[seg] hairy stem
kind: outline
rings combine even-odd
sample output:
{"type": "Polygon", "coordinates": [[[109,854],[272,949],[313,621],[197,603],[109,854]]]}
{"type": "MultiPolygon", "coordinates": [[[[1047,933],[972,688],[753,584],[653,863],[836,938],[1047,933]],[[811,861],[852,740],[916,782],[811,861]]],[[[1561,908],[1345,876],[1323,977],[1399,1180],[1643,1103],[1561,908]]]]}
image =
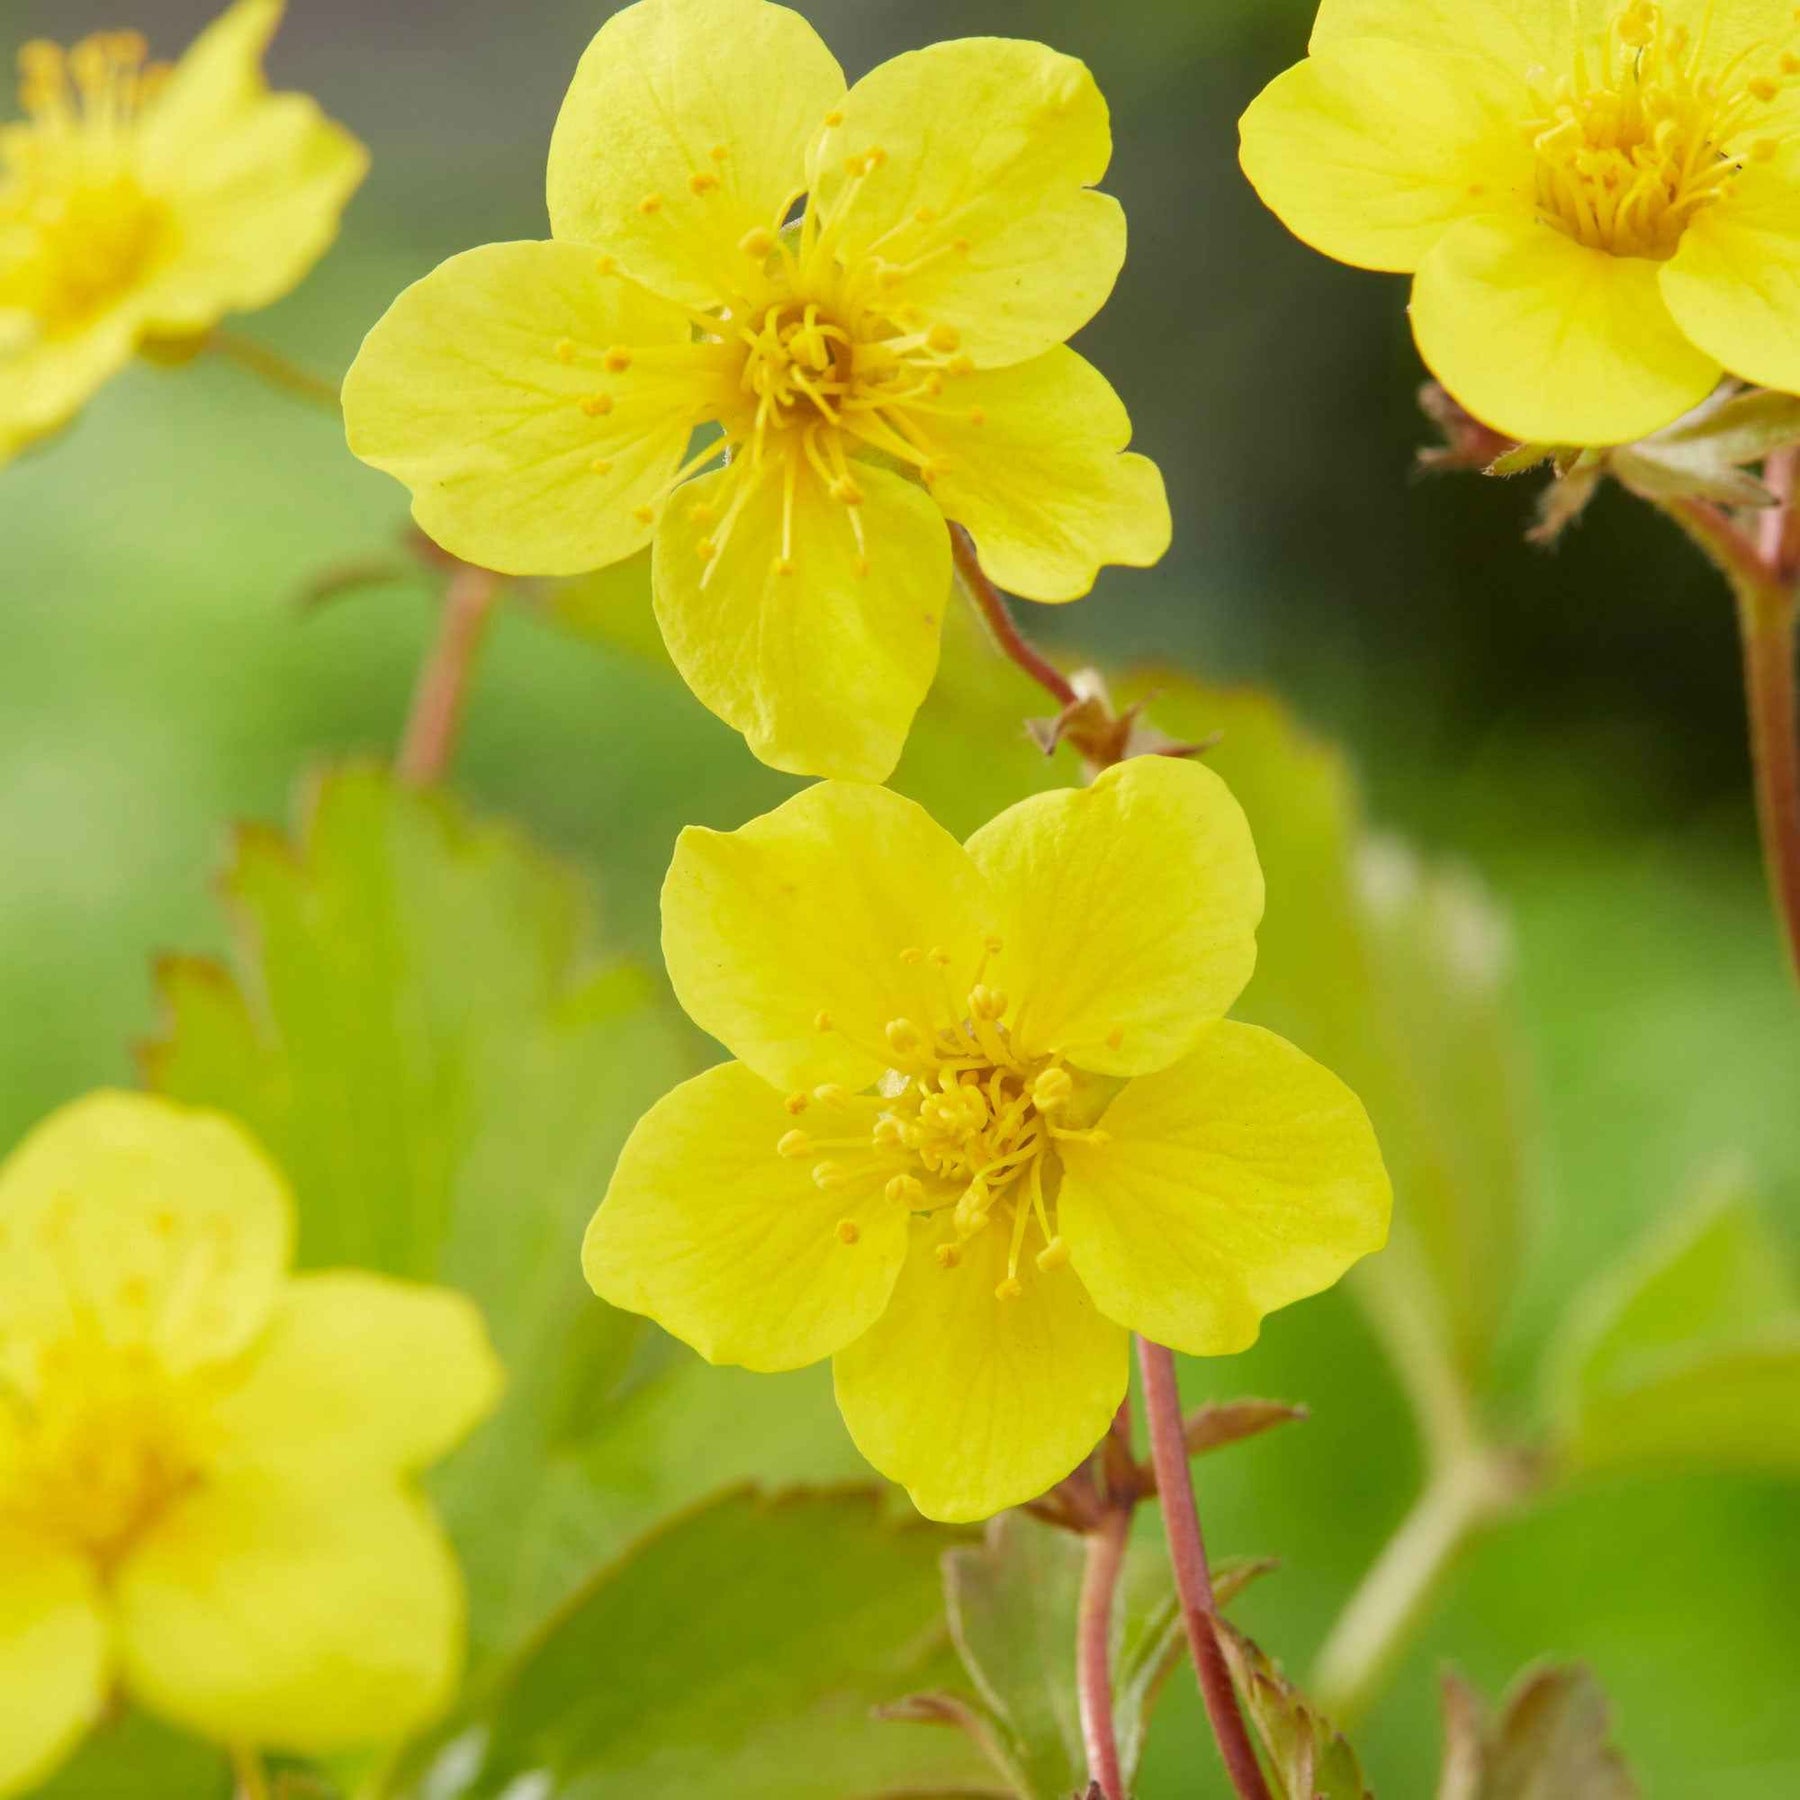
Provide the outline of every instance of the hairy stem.
{"type": "Polygon", "coordinates": [[[1077,1675],[1081,1724],[1090,1780],[1098,1785],[1104,1800],[1127,1800],[1118,1752],[1112,1697],[1111,1639],[1115,1602],[1131,1520],[1130,1506],[1109,1506],[1099,1526],[1085,1536],[1086,1556],[1080,1599],[1077,1640],[1077,1675]]]}
{"type": "Polygon", "coordinates": [[[207,347],[281,392],[327,410],[337,416],[341,411],[339,385],[302,368],[258,341],[224,329],[216,328],[205,338],[207,347]]]}
{"type": "Polygon", "coordinates": [[[1724,574],[1734,593],[1742,638],[1751,753],[1765,868],[1792,969],[1800,978],[1800,704],[1796,691],[1796,656],[1800,634],[1800,504],[1796,503],[1797,452],[1781,451],[1770,457],[1765,476],[1778,502],[1765,513],[1754,540],[1719,508],[1700,500],[1676,501],[1668,507],[1674,519],[1724,574]]]}
{"type": "Polygon", "coordinates": [[[955,565],[961,581],[980,613],[998,649],[1051,695],[1061,708],[1075,704],[1079,697],[1070,682],[1023,636],[1012,617],[1006,599],[982,571],[973,542],[963,527],[953,525],[950,529],[955,565]]]}
{"type": "Polygon", "coordinates": [[[1376,1696],[1428,1610],[1442,1582],[1471,1538],[1503,1513],[1519,1498],[1517,1477],[1490,1455],[1473,1452],[1437,1471],[1344,1608],[1321,1651],[1309,1685],[1316,1703],[1341,1727],[1353,1724],[1376,1696]]]}
{"type": "Polygon", "coordinates": [[[443,604],[437,640],[420,674],[396,767],[401,779],[412,787],[428,787],[443,779],[452,758],[475,663],[500,587],[499,576],[465,563],[452,572],[443,604]]]}
{"type": "Polygon", "coordinates": [[[1240,1800],[1270,1800],[1269,1792],[1243,1720],[1216,1627],[1218,1617],[1188,1459],[1173,1352],[1140,1337],[1138,1344],[1153,1460],[1164,1521],[1188,1643],[1205,1706],[1228,1775],[1240,1800]]]}

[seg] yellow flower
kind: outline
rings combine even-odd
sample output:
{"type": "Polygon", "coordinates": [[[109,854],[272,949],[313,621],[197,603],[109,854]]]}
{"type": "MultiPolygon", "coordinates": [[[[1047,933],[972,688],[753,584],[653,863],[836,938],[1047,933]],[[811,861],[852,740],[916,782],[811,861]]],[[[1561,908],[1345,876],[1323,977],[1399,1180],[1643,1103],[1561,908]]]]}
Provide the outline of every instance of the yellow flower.
{"type": "Polygon", "coordinates": [[[415,519],[446,549],[509,574],[570,575],[615,563],[654,541],[654,605],[671,654],[693,691],[776,768],[873,781],[888,775],[935,669],[951,571],[945,517],[969,527],[991,578],[1027,598],[1065,602],[1088,592],[1102,563],[1152,564],[1169,543],[1168,505],[1154,465],[1125,451],[1130,421],[1106,380],[1062,343],[1104,303],[1123,260],[1126,228],[1117,202],[1092,190],[1111,156],[1107,109],[1086,68],[1035,43],[994,39],[947,42],[884,63],[852,88],[802,17],[764,0],[641,0],[608,20],[582,59],[551,140],[548,185],[553,241],[491,245],[452,259],[401,296],[368,338],[343,392],[352,450],[412,489],[415,519]]]}
{"type": "Polygon", "coordinates": [[[1044,1492],[1099,1440],[1126,1390],[1129,1329],[1192,1354],[1231,1354],[1254,1342],[1264,1314],[1326,1287],[1385,1239],[1390,1190],[1365,1112],[1337,1079],[1269,1032],[1222,1019],[1251,973],[1263,882],[1243,813],[1205,767],[1151,756],[1112,768],[1087,790],[1048,792],[1007,810],[961,847],[914,804],[880,788],[821,783],[737,832],[684,831],[663,893],[664,953],[681,1004],[738,1057],[675,1089],[637,1125],[589,1232],[583,1258],[591,1285],[613,1304],[650,1315],[713,1361],[779,1371],[834,1356],[838,1404],[861,1452],[937,1519],[976,1519],[1044,1492]]]}
{"type": "Polygon", "coordinates": [[[66,54],[47,42],[28,43],[20,53],[24,121],[0,126],[0,461],[63,424],[145,343],[192,341],[229,311],[262,308],[291,289],[332,240],[341,208],[366,170],[365,151],[303,95],[267,93],[259,60],[280,19],[283,0],[238,0],[171,69],[146,64],[144,40],[129,32],[93,36],[66,54]]]}
{"type": "Polygon", "coordinates": [[[1411,316],[1421,356],[1469,412],[1506,434],[1531,442],[1597,446],[1642,438],[1701,402],[1726,371],[1754,384],[1800,392],[1800,9],[1783,0],[1323,0],[1307,61],[1275,80],[1242,120],[1242,163],[1261,196],[1304,241],[1346,263],[1415,275],[1411,316]]]}
{"type": "Polygon", "coordinates": [[[447,1701],[460,1659],[464,1597],[455,1557],[409,1478],[454,1445],[495,1401],[500,1376],[476,1309],[460,1295],[346,1271],[289,1277],[293,1205],[279,1176],[234,1122],[149,1097],[100,1092],[51,1116],[0,1167],[0,1694],[0,1795],[20,1794],[45,1777],[100,1715],[115,1687],[162,1716],[224,1744],[321,1753],[393,1739],[447,1701]]]}

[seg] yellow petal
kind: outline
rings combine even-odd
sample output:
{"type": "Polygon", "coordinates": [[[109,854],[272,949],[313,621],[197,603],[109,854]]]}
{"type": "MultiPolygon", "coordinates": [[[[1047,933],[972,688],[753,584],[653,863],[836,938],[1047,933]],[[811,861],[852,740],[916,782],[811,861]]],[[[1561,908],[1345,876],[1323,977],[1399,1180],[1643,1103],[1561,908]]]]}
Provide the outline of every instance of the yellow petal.
{"type": "Polygon", "coordinates": [[[1676,323],[1696,345],[1745,381],[1785,391],[1800,391],[1800,145],[1790,144],[1775,163],[1749,165],[1736,179],[1725,198],[1692,220],[1675,257],[1661,272],[1661,293],[1676,323]]]}
{"type": "Polygon", "coordinates": [[[863,500],[854,510],[832,498],[813,468],[798,454],[772,457],[758,479],[747,465],[704,476],[684,486],[670,503],[656,536],[652,568],[656,612],[671,658],[698,699],[742,734],[759,760],[790,773],[866,781],[882,781],[892,770],[937,667],[943,613],[951,583],[950,551],[942,514],[922,488],[889,471],[858,462],[853,473],[863,500]]]}
{"type": "Polygon", "coordinates": [[[105,382],[129,363],[135,351],[140,320],[134,306],[114,308],[78,334],[31,338],[13,349],[5,340],[6,321],[0,317],[0,466],[23,449],[66,425],[105,382]]]}
{"type": "Polygon", "coordinates": [[[288,1284],[240,1382],[215,1405],[212,1421],[221,1438],[212,1455],[214,1466],[394,1474],[421,1470],[453,1448],[496,1404],[504,1379],[478,1308],[461,1293],[356,1271],[302,1275],[288,1284]]]}
{"type": "Polygon", "coordinates": [[[893,1061],[883,1035],[887,1022],[932,1011],[934,969],[903,959],[903,952],[941,950],[965,993],[980,960],[995,906],[967,853],[915,803],[880,787],[830,782],[814,786],[732,833],[689,827],[681,835],[662,894],[662,946],[672,985],[686,1012],[758,1075],[785,1092],[830,1082],[860,1090],[873,1084],[893,1061]]]}
{"type": "Polygon", "coordinates": [[[29,1383],[37,1349],[71,1336],[79,1317],[99,1322],[109,1342],[144,1344],[174,1374],[228,1358],[244,1348],[268,1320],[291,1252],[292,1201],[282,1177],[241,1127],[227,1117],[139,1094],[99,1092],[64,1107],[35,1128],[0,1169],[0,1365],[29,1383]]]}
{"type": "Polygon", "coordinates": [[[94,1576],[83,1561],[53,1543],[15,1533],[0,1524],[0,1712],[0,1796],[20,1795],[35,1789],[71,1751],[103,1711],[109,1658],[108,1633],[94,1576]]]}
{"type": "Polygon", "coordinates": [[[804,187],[807,148],[844,92],[843,74],[829,51],[799,13],[759,0],[639,0],[610,17],[584,53],[556,124],[549,156],[548,195],[554,236],[604,248],[642,280],[674,298],[710,306],[759,285],[768,247],[745,251],[746,235],[776,232],[804,187]]]}
{"type": "Polygon", "coordinates": [[[402,293],[365,341],[343,385],[349,446],[363,460],[394,475],[412,491],[414,518],[435,541],[466,560],[510,574],[574,575],[621,560],[649,542],[653,522],[636,511],[658,501],[699,418],[708,415],[714,378],[681,310],[602,270],[594,254],[571,245],[525,242],[486,246],[454,257],[402,293]]]}
{"type": "Polygon", "coordinates": [[[1167,551],[1172,529],[1162,475],[1148,458],[1123,453],[1132,433],[1125,407],[1101,374],[1073,351],[1059,347],[1022,365],[975,374],[945,387],[946,414],[928,422],[935,470],[931,493],[947,515],[970,528],[989,578],[1014,593],[1039,601],[1070,601],[1088,593],[1102,564],[1150,567],[1167,551]]]}
{"type": "MultiPolygon", "coordinates": [[[[1314,52],[1351,40],[1383,39],[1440,54],[1476,56],[1523,77],[1536,66],[1561,67],[1572,41],[1570,0],[1322,0],[1311,39],[1314,52]]],[[[1590,14],[1598,5],[1610,9],[1616,0],[1578,0],[1590,14]]]]}
{"type": "Polygon", "coordinates": [[[1531,442],[1598,446],[1633,441],[1673,421],[1705,398],[1720,377],[1720,364],[1684,337],[1658,291],[1659,264],[1588,249],[1548,225],[1488,217],[1466,221],[1447,235],[1422,263],[1414,289],[1411,318],[1420,353],[1434,374],[1464,407],[1501,433],[1531,442]]]}
{"type": "Polygon", "coordinates": [[[331,1481],[293,1487],[247,1478],[200,1488],[163,1518],[126,1563],[115,1582],[119,1643],[126,1687],[143,1705],[210,1739],[315,1755],[397,1740],[440,1710],[450,1697],[463,1650],[465,1605],[460,1571],[439,1527],[422,1500],[395,1487],[350,1488],[331,1481]]]}
{"type": "Polygon", "coordinates": [[[1390,1189],[1372,1129],[1359,1101],[1337,1078],[1283,1040],[1258,1028],[1227,1021],[1212,1027],[1193,1054],[1166,1071],[1127,1083],[1102,1117],[1103,1142],[1065,1140],[1057,1222],[1077,1272],[1107,1316],[1153,1340],[1193,1355],[1230,1354],[1253,1344],[1265,1314],[1331,1286],[1352,1264],[1386,1242],[1390,1189]]]}
{"type": "Polygon", "coordinates": [[[1093,191],[1112,155],[1108,107],[1084,64],[1037,43],[984,37],[936,44],[883,63],[855,85],[843,103],[843,124],[822,138],[814,156],[814,204],[840,258],[852,266],[872,254],[886,265],[882,284],[902,320],[907,309],[960,333],[963,349],[981,366],[1000,366],[1032,358],[1071,336],[1099,310],[1113,286],[1125,256],[1125,220],[1117,201],[1093,191]]]}
{"type": "Polygon", "coordinates": [[[1453,224],[1471,215],[1512,209],[1528,217],[1533,203],[1533,152],[1520,122],[1530,105],[1521,83],[1514,92],[1487,66],[1467,56],[1426,53],[1405,44],[1376,39],[1344,41],[1277,77],[1252,105],[1241,120],[1241,166],[1262,199],[1303,242],[1340,261],[1377,270],[1412,271],[1453,224]]]}
{"type": "Polygon", "coordinates": [[[145,291],[146,316],[154,329],[174,334],[203,330],[227,311],[263,307],[295,286],[335,237],[342,209],[365,175],[369,159],[362,145],[303,94],[269,95],[260,62],[282,15],[280,0],[239,0],[191,45],[143,121],[140,153],[143,184],[170,210],[173,251],[145,291]]]}
{"type": "Polygon", "coordinates": [[[830,1108],[795,1117],[784,1108],[782,1093],[738,1063],[727,1063],[694,1078],[667,1095],[635,1127],[585,1241],[582,1260],[591,1286],[609,1303],[650,1316],[713,1363],[734,1363],[765,1372],[798,1368],[832,1354],[866,1330],[885,1308],[906,1252],[908,1213],[882,1193],[891,1168],[856,1150],[822,1150],[807,1156],[780,1156],[775,1146],[798,1127],[831,1137],[834,1117],[830,1108]],[[844,1181],[823,1190],[812,1172],[829,1157],[844,1168],[844,1181]]]}
{"type": "Polygon", "coordinates": [[[1255,931],[1263,909],[1263,881],[1248,823],[1222,780],[1198,762],[1141,756],[1107,770],[1090,788],[1040,793],[1009,809],[969,839],[968,853],[987,878],[1003,911],[1004,980],[1020,1002],[1014,1030],[1028,1054],[1060,1052],[1082,1068],[1107,1075],[1137,1075],[1165,1067],[1184,1054],[1240,994],[1255,964],[1255,931]]]}
{"type": "Polygon", "coordinates": [[[877,1470],[905,1486],[922,1514],[948,1522],[981,1519],[1042,1494],[1076,1467],[1103,1435],[1126,1393],[1129,1337],[1101,1314],[1069,1268],[1043,1274],[1027,1255],[1019,1265],[1020,1295],[1002,1301],[994,1291],[1007,1274],[1008,1233],[994,1224],[966,1245],[956,1268],[941,1268],[933,1248],[946,1235],[942,1223],[921,1219],[912,1227],[912,1247],[889,1307],[875,1327],[834,1359],[837,1402],[857,1448],[877,1470]]]}

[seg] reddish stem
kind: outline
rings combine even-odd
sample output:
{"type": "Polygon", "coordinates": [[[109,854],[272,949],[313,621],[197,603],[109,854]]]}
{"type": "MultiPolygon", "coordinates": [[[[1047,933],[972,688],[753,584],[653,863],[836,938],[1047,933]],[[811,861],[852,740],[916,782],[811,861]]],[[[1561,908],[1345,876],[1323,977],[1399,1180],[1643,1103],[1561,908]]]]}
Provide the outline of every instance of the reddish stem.
{"type": "Polygon", "coordinates": [[[462,563],[451,574],[442,608],[438,636],[417,683],[396,768],[401,780],[412,787],[428,787],[442,780],[453,754],[475,662],[500,586],[500,578],[490,571],[462,563]]]}
{"type": "Polygon", "coordinates": [[[1216,1627],[1218,1616],[1191,1476],[1173,1354],[1168,1348],[1138,1339],[1153,1462],[1185,1629],[1203,1700],[1227,1773],[1240,1800],[1270,1800],[1269,1790],[1243,1720],[1216,1627]]]}
{"type": "Polygon", "coordinates": [[[955,565],[964,585],[977,606],[998,648],[1030,678],[1042,686],[1063,708],[1076,704],[1079,697],[1071,683],[1021,635],[1003,595],[982,571],[973,541],[962,527],[953,525],[950,529],[955,565]]]}
{"type": "Polygon", "coordinates": [[[1080,1715],[1089,1776],[1098,1785],[1105,1800],[1127,1800],[1117,1745],[1112,1693],[1111,1636],[1116,1592],[1123,1565],[1131,1518],[1131,1506],[1109,1505],[1099,1525],[1085,1536],[1086,1560],[1081,1591],[1077,1641],[1077,1672],[1080,1715]]]}

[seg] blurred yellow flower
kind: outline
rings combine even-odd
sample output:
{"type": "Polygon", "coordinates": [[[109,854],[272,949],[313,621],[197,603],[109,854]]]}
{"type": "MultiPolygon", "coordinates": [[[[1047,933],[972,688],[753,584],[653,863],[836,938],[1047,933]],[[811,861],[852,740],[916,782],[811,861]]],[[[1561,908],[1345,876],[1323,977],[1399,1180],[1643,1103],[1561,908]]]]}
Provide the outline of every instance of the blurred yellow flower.
{"type": "Polygon", "coordinates": [[[1800,392],[1800,8],[1781,0],[1323,0],[1307,61],[1276,79],[1242,120],[1242,163],[1262,198],[1306,242],[1345,263],[1415,274],[1411,318],[1422,357],[1466,409],[1497,430],[1529,442],[1595,446],[1634,440],[1661,428],[1705,398],[1725,372],[1768,387],[1800,392]]]}
{"type": "Polygon", "coordinates": [[[68,52],[39,41],[20,51],[23,121],[0,126],[0,461],[63,424],[145,343],[193,341],[229,311],[262,308],[291,289],[334,237],[340,212],[367,167],[363,148],[301,95],[267,93],[259,60],[282,15],[282,0],[240,0],[201,35],[174,69],[145,64],[145,42],[133,33],[95,35],[68,52]]]}
{"type": "Polygon", "coordinates": [[[477,1310],[461,1295],[347,1271],[289,1277],[293,1207],[283,1181],[234,1122],[145,1096],[100,1092],[51,1116],[0,1167],[0,1693],[0,1795],[26,1792],[72,1749],[118,1687],[143,1706],[222,1744],[320,1753],[391,1740],[447,1702],[460,1661],[464,1606],[460,1572],[438,1525],[408,1479],[453,1446],[493,1405],[501,1378],[477,1310]]]}
{"type": "Polygon", "coordinates": [[[605,23],[581,61],[551,142],[548,184],[553,241],[491,245],[452,259],[400,297],[366,342],[343,392],[352,450],[410,487],[419,524],[457,556],[512,574],[569,575],[610,565],[654,541],[654,603],[670,652],[693,691],[777,768],[876,781],[889,774],[934,671],[951,572],[945,517],[967,525],[995,582],[1038,601],[1080,598],[1103,563],[1152,564],[1169,543],[1168,505],[1155,465],[1125,451],[1130,421],[1106,380],[1062,343],[1104,303],[1124,258],[1125,224],[1117,202],[1092,190],[1111,157],[1107,108],[1085,67],[1038,44],[992,38],[944,43],[884,63],[847,92],[839,65],[800,15],[762,0],[638,0],[605,23]]]}
{"type": "Polygon", "coordinates": [[[1048,792],[1007,810],[961,847],[917,806],[884,789],[825,782],[736,832],[684,831],[663,893],[664,953],[681,1004],[739,1058],[682,1085],[651,1110],[631,1136],[584,1246],[588,1280],[611,1303],[652,1316],[711,1360],[776,1371],[834,1356],[838,1403],[859,1449],[934,1518],[976,1519],[1044,1492],[1099,1440],[1126,1391],[1129,1329],[1193,1354],[1230,1354],[1253,1343],[1265,1313],[1327,1287],[1386,1237],[1389,1189],[1367,1116],[1342,1083],[1275,1035],[1222,1019],[1251,973],[1264,888],[1246,820],[1222,782],[1203,766],[1152,756],[1114,767],[1087,790],[1048,792]]]}

